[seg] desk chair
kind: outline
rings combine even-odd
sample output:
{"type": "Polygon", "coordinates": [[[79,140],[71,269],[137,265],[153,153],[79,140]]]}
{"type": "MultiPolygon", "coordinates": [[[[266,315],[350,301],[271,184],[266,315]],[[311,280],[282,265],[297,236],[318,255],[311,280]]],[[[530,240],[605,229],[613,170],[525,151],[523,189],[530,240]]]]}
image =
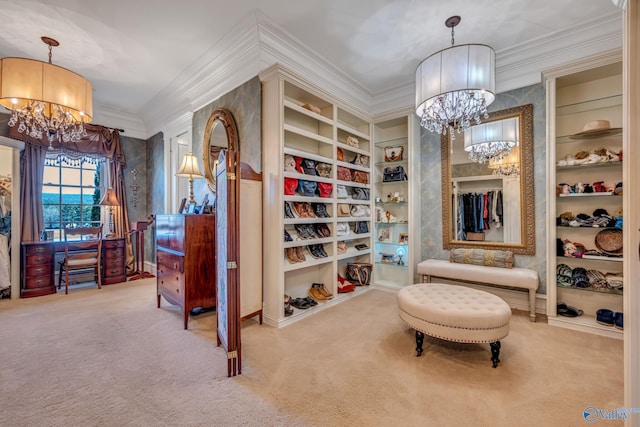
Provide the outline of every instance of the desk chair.
{"type": "Polygon", "coordinates": [[[101,289],[101,260],[102,238],[102,225],[95,227],[88,227],[66,228],[63,230],[65,246],[65,255],[64,260],[60,261],[60,268],[58,289],[60,289],[63,278],[65,283],[65,294],[68,294],[69,277],[70,273],[79,276],[81,272],[87,272],[93,269],[95,281],[98,283],[98,288],[101,289]]]}

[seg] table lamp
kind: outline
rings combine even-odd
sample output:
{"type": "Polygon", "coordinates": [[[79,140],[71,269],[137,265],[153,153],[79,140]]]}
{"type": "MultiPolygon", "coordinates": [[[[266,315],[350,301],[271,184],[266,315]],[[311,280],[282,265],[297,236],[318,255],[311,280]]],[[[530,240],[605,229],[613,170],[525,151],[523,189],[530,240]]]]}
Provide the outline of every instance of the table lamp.
{"type": "Polygon", "coordinates": [[[197,158],[191,152],[184,156],[182,163],[179,169],[176,174],[176,176],[189,178],[190,198],[189,203],[195,203],[193,188],[193,178],[204,178],[198,166],[198,162],[197,158]]]}
{"type": "Polygon", "coordinates": [[[111,238],[116,236],[113,230],[113,217],[112,208],[115,207],[120,206],[115,191],[111,188],[107,188],[106,192],[99,203],[102,206],[106,206],[108,210],[109,217],[108,232],[106,236],[107,238],[111,238]]]}

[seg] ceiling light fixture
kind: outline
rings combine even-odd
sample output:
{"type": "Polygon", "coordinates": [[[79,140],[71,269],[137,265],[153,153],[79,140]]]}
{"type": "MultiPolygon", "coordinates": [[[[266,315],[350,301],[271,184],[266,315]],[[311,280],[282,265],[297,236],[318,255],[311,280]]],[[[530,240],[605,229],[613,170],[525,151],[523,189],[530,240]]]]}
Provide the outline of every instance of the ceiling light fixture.
{"type": "Polygon", "coordinates": [[[51,148],[51,142],[56,140],[60,143],[75,142],[86,136],[84,125],[92,120],[92,85],[80,75],[61,67],[52,64],[52,47],[59,47],[59,42],[43,35],[42,40],[49,48],[49,63],[30,59],[9,57],[0,59],[0,104],[12,111],[9,121],[9,127],[18,126],[18,131],[36,139],[42,139],[46,134],[51,148]]]}
{"type": "Polygon", "coordinates": [[[416,71],[416,113],[421,119],[421,126],[430,131],[445,135],[448,131],[452,139],[455,139],[454,132],[461,133],[471,125],[471,121],[480,124],[482,118],[488,118],[487,107],[495,100],[495,52],[490,46],[479,44],[470,44],[454,46],[454,28],[461,20],[460,16],[452,16],[446,20],[445,25],[451,29],[451,46],[433,54],[421,62],[416,71]]]}
{"type": "Polygon", "coordinates": [[[511,149],[519,142],[517,121],[515,117],[472,126],[464,132],[464,149],[472,161],[482,163],[493,160],[497,161],[507,157],[510,153],[511,149]]]}

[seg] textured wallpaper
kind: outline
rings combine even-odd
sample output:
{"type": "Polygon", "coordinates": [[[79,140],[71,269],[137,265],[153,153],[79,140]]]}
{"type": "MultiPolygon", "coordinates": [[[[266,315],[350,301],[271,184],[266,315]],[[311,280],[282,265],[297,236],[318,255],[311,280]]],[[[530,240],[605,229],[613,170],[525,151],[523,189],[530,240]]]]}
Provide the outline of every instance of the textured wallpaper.
{"type": "MultiPolygon", "coordinates": [[[[546,294],[546,226],[545,222],[546,206],[546,93],[543,84],[538,84],[495,95],[496,99],[489,108],[491,112],[527,104],[533,104],[534,175],[536,253],[532,256],[516,255],[516,266],[536,270],[539,276],[540,282],[538,293],[546,294]]],[[[442,220],[440,144],[440,135],[421,129],[421,158],[422,170],[421,183],[422,193],[421,197],[422,223],[422,258],[449,259],[449,252],[443,249],[442,234],[442,220]]]]}

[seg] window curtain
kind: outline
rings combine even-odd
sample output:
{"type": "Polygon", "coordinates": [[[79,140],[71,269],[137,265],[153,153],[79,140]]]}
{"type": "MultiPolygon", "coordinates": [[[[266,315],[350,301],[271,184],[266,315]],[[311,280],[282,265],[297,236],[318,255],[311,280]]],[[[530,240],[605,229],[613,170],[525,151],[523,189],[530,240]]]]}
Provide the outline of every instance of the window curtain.
{"type": "Polygon", "coordinates": [[[9,137],[25,141],[25,149],[21,158],[21,204],[23,212],[22,219],[22,241],[37,241],[44,226],[42,203],[42,189],[45,158],[58,157],[73,161],[88,157],[95,160],[108,159],[110,174],[110,180],[107,184],[115,190],[120,206],[113,210],[115,232],[117,236],[126,238],[126,266],[129,273],[134,272],[134,260],[127,209],[126,197],[123,171],[126,165],[124,154],[118,129],[110,129],[104,126],[85,124],[85,128],[87,135],[77,142],[70,142],[61,144],[57,141],[51,141],[45,136],[40,140],[18,132],[16,127],[9,127],[9,137]]]}

